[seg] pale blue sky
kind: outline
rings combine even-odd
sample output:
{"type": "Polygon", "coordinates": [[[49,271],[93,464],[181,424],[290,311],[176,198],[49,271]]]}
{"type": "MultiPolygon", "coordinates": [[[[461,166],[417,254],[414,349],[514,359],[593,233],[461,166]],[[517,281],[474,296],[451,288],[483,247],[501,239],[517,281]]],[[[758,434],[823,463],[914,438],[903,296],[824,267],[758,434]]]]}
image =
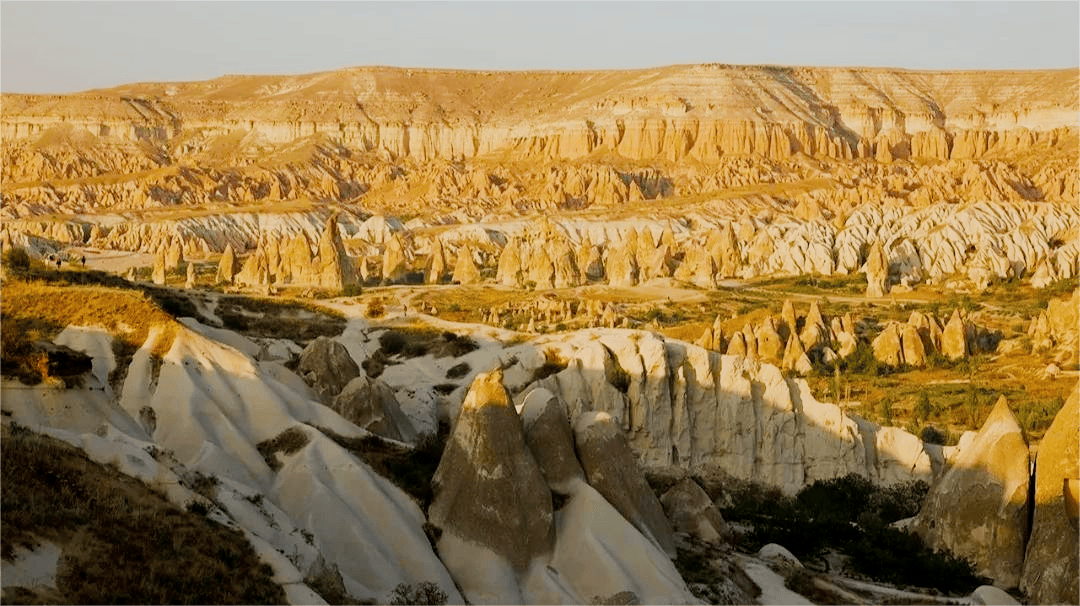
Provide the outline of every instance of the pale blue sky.
{"type": "Polygon", "coordinates": [[[7,92],[67,92],[140,81],[203,80],[226,74],[276,74],[303,73],[363,65],[489,69],[620,69],[692,63],[707,63],[900,67],[916,69],[1017,69],[1076,67],[1080,64],[1080,2],[1061,2],[357,2],[4,2],[0,3],[0,90],[7,92]]]}

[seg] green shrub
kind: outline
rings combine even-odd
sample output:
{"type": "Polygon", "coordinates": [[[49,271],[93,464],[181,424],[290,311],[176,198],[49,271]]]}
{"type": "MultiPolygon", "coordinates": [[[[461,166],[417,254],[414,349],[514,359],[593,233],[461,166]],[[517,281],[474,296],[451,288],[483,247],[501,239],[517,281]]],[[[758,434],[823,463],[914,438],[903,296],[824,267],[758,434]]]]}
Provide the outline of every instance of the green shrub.
{"type": "Polygon", "coordinates": [[[29,270],[31,263],[31,258],[28,252],[23,247],[12,247],[5,251],[0,259],[3,265],[9,269],[18,270],[29,270]]]}

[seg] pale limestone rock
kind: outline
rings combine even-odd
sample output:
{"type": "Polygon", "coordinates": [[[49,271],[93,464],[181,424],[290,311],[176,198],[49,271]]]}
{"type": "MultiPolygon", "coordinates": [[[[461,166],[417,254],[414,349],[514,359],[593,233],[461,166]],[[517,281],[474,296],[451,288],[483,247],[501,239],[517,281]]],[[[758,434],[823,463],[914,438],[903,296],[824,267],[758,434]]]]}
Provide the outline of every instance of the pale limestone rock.
{"type": "Polygon", "coordinates": [[[184,260],[182,243],[177,239],[173,239],[166,250],[165,255],[165,267],[166,271],[178,269],[184,260]]]}
{"type": "Polygon", "coordinates": [[[740,331],[736,331],[731,338],[725,353],[730,356],[738,356],[743,357],[747,355],[747,349],[745,335],[740,331]]]}
{"type": "Polygon", "coordinates": [[[227,244],[219,263],[217,274],[215,280],[216,283],[232,283],[236,272],[236,257],[231,244],[227,244]]]}
{"type": "Polygon", "coordinates": [[[432,244],[432,252],[428,263],[426,275],[427,282],[431,284],[438,284],[444,281],[448,266],[444,248],[441,239],[435,238],[432,244]]]}
{"type": "Polygon", "coordinates": [[[500,254],[496,277],[496,282],[506,286],[519,287],[523,282],[522,274],[521,251],[521,242],[516,238],[511,238],[500,254]]]}
{"type": "Polygon", "coordinates": [[[875,240],[870,249],[865,266],[865,271],[867,278],[867,286],[866,297],[881,297],[888,292],[889,266],[888,258],[885,254],[881,240],[875,240]]]}
{"type": "Polygon", "coordinates": [[[527,268],[526,277],[528,282],[534,283],[537,290],[545,290],[554,288],[554,284],[555,270],[554,265],[544,246],[536,246],[530,258],[527,263],[527,268]]]}
{"type": "Polygon", "coordinates": [[[159,251],[154,258],[154,264],[152,270],[152,279],[154,284],[163,285],[166,283],[166,256],[164,251],[159,251]]]}
{"type": "Polygon", "coordinates": [[[951,360],[959,359],[967,356],[969,352],[966,334],[967,329],[958,309],[953,312],[942,333],[941,352],[951,360]]]}
{"type": "Polygon", "coordinates": [[[797,317],[792,303],[789,298],[784,300],[781,312],[781,322],[777,326],[777,331],[782,339],[787,339],[789,335],[797,331],[797,317]]]}
{"type": "Polygon", "coordinates": [[[291,282],[295,284],[307,284],[311,279],[312,259],[311,250],[307,240],[303,233],[298,233],[291,239],[286,247],[281,261],[283,268],[282,275],[279,275],[279,280],[291,282]]]}
{"type": "Polygon", "coordinates": [[[605,273],[611,286],[618,287],[629,287],[638,284],[638,267],[636,259],[630,245],[627,243],[622,246],[614,246],[610,250],[605,268],[605,273]]]}
{"type": "Polygon", "coordinates": [[[1034,513],[1030,536],[1027,544],[1020,586],[1032,604],[1080,604],[1080,564],[1078,560],[1078,534],[1075,522],[1068,519],[1064,505],[1063,480],[1080,478],[1080,446],[1077,439],[1080,434],[1080,385],[1073,385],[1071,394],[1040,443],[1035,466],[1034,513]]]}
{"type": "Polygon", "coordinates": [[[922,367],[926,365],[926,355],[922,338],[919,331],[909,323],[902,325],[901,341],[903,348],[903,359],[905,364],[916,367],[922,367]]]}
{"type": "Polygon", "coordinates": [[[759,325],[755,331],[757,356],[763,361],[779,363],[782,359],[785,344],[782,340],[776,329],[772,318],[766,318],[766,320],[759,325]]]}
{"type": "Polygon", "coordinates": [[[185,288],[190,289],[194,288],[196,282],[196,278],[195,263],[189,262],[186,269],[186,275],[185,288]]]}
{"type": "Polygon", "coordinates": [[[474,261],[471,248],[466,244],[459,251],[452,278],[453,282],[465,285],[475,284],[481,282],[481,275],[474,261]]]}
{"type": "Polygon", "coordinates": [[[552,281],[554,288],[570,288],[582,284],[582,277],[577,265],[577,261],[574,252],[563,237],[553,241],[549,241],[548,248],[548,256],[552,263],[554,274],[552,281]]]}
{"type": "Polygon", "coordinates": [[[901,332],[898,324],[894,322],[890,322],[872,342],[872,346],[875,358],[880,361],[893,366],[898,366],[904,363],[903,350],[901,338],[901,332]]]}
{"type": "Polygon", "coordinates": [[[793,333],[788,340],[781,365],[782,369],[793,370],[802,375],[809,374],[814,369],[806,353],[798,333],[793,333]]]}
{"type": "Polygon", "coordinates": [[[953,459],[951,468],[932,489],[919,515],[916,530],[930,546],[936,549],[944,548],[974,561],[978,574],[992,578],[997,586],[1014,587],[1019,585],[1024,557],[1028,507],[1029,467],[1028,446],[1006,400],[1003,396],[998,401],[987,420],[972,442],[953,459]]]}
{"type": "Polygon", "coordinates": [[[342,241],[336,215],[327,219],[319,240],[318,247],[317,284],[323,288],[339,291],[346,287],[356,284],[356,275],[342,241]]]}
{"type": "Polygon", "coordinates": [[[627,520],[671,557],[675,557],[675,544],[673,531],[661,504],[648,486],[622,431],[606,412],[591,412],[580,415],[573,428],[578,456],[589,483],[615,507],[627,520]]]}
{"type": "Polygon", "coordinates": [[[398,233],[394,233],[392,237],[387,241],[383,254],[382,262],[381,277],[384,281],[392,282],[396,282],[402,279],[405,275],[407,271],[407,258],[404,245],[398,233]]]}

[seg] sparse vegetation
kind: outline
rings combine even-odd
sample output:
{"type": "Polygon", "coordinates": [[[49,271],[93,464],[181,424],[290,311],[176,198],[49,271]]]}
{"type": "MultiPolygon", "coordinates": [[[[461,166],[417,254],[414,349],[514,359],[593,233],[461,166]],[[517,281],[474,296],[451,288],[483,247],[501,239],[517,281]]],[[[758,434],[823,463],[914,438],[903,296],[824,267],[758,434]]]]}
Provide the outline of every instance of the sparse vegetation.
{"type": "Polygon", "coordinates": [[[830,548],[849,555],[855,571],[881,581],[936,588],[956,595],[969,592],[983,581],[976,576],[970,562],[947,553],[928,549],[918,537],[887,526],[892,522],[916,515],[929,489],[926,483],[919,481],[897,484],[884,488],[875,486],[861,476],[852,474],[839,478],[814,482],[792,497],[784,496],[777,490],[746,482],[727,480],[730,505],[721,509],[725,519],[752,524],[753,530],[740,538],[742,548],[753,552],[768,543],[779,543],[805,562],[815,560],[830,548]]]}
{"type": "Polygon", "coordinates": [[[88,604],[159,603],[285,603],[285,594],[273,580],[273,571],[259,560],[243,534],[218,524],[197,511],[182,511],[140,482],[115,470],[90,461],[81,451],[62,442],[32,432],[13,423],[2,440],[2,470],[4,485],[0,510],[3,558],[11,560],[15,547],[33,548],[41,538],[66,545],[58,568],[57,585],[62,602],[88,604]]]}
{"type": "Polygon", "coordinates": [[[449,436],[449,425],[440,424],[438,431],[423,438],[411,449],[389,442],[375,435],[358,438],[345,437],[325,428],[319,428],[322,432],[339,445],[370,465],[376,472],[390,480],[397,486],[417,500],[422,509],[426,510],[433,497],[431,480],[439,464],[446,441],[449,436]]]}
{"type": "Polygon", "coordinates": [[[282,464],[276,456],[279,452],[286,455],[294,454],[309,443],[308,435],[299,427],[291,427],[272,439],[261,442],[256,445],[257,450],[271,469],[275,471],[279,470],[282,464]]]}
{"type": "Polygon", "coordinates": [[[389,602],[392,605],[441,605],[446,604],[449,595],[433,582],[423,582],[414,587],[410,584],[402,583],[396,586],[389,602]]]}
{"type": "Polygon", "coordinates": [[[431,355],[435,357],[460,357],[476,350],[479,346],[471,338],[446,331],[439,331],[425,327],[395,327],[384,332],[379,336],[380,350],[386,358],[394,356],[409,358],[431,355]]]}

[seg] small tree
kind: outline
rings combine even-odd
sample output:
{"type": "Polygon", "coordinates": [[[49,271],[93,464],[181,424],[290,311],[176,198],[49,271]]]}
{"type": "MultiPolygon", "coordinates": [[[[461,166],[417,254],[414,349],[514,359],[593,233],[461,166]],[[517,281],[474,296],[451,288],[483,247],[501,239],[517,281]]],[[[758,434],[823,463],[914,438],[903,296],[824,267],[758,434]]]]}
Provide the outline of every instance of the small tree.
{"type": "Polygon", "coordinates": [[[449,595],[433,582],[422,582],[415,589],[409,584],[401,583],[396,586],[388,603],[392,605],[446,605],[449,595]]]}
{"type": "Polygon", "coordinates": [[[4,266],[10,269],[19,269],[24,270],[29,269],[31,261],[29,253],[23,247],[13,247],[3,252],[2,258],[2,262],[4,266]]]}

